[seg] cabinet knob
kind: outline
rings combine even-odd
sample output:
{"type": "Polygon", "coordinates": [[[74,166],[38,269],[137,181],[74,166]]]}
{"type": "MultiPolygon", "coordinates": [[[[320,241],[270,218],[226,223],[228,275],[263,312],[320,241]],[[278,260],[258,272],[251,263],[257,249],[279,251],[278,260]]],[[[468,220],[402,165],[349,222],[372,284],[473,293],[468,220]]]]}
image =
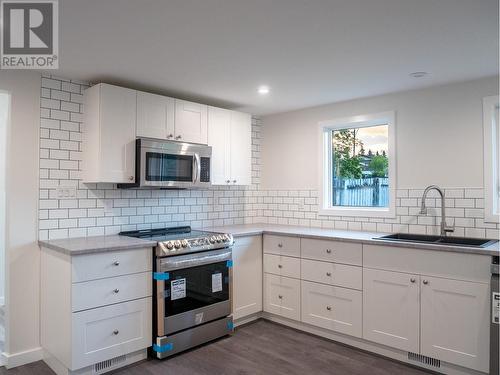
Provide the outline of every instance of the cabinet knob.
{"type": "Polygon", "coordinates": [[[331,277],[332,273],[331,275],[331,272],[328,272],[327,271],[326,276],[331,277]]]}
{"type": "Polygon", "coordinates": [[[113,333],[114,335],[118,335],[119,334],[119,330],[114,330],[113,333]]]}
{"type": "Polygon", "coordinates": [[[183,136],[179,135],[175,137],[176,140],[180,140],[182,137],[183,136]]]}
{"type": "Polygon", "coordinates": [[[119,289],[115,289],[112,291],[116,294],[119,293],[119,289]]]}
{"type": "Polygon", "coordinates": [[[132,181],[134,181],[135,177],[134,179],[134,176],[129,176],[129,180],[132,181]]]}
{"type": "Polygon", "coordinates": [[[329,254],[331,254],[332,250],[330,249],[326,249],[326,253],[329,254]]]}
{"type": "Polygon", "coordinates": [[[283,246],[282,242],[281,244],[280,242],[278,245],[279,248],[282,248],[283,246]]]}
{"type": "Polygon", "coordinates": [[[115,266],[119,266],[120,264],[120,262],[118,261],[116,261],[112,264],[115,266]]]}
{"type": "Polygon", "coordinates": [[[327,306],[326,309],[329,311],[331,311],[332,307],[331,309],[331,306],[327,306]]]}
{"type": "Polygon", "coordinates": [[[279,295],[278,298],[281,299],[284,297],[281,295],[279,295]]]}
{"type": "Polygon", "coordinates": [[[416,279],[414,278],[410,278],[410,282],[413,283],[417,282],[416,281],[416,279]]]}
{"type": "Polygon", "coordinates": [[[426,285],[429,283],[428,280],[423,280],[423,284],[426,285]]]}
{"type": "Polygon", "coordinates": [[[280,268],[281,270],[282,266],[281,263],[280,265],[279,263],[278,268],[280,268]]]}

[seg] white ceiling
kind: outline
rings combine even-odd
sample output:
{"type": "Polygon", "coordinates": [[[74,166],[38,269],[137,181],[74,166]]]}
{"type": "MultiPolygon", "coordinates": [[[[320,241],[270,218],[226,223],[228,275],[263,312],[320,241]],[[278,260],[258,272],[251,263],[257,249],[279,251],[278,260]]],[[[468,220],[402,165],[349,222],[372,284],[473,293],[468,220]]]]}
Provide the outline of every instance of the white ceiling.
{"type": "Polygon", "coordinates": [[[260,114],[275,113],[328,103],[498,74],[498,0],[60,0],[60,76],[96,82],[103,81],[260,114]],[[268,84],[272,91],[267,97],[258,96],[256,89],[260,84],[268,84]],[[418,79],[408,77],[409,72],[426,71],[431,75],[418,79]]]}

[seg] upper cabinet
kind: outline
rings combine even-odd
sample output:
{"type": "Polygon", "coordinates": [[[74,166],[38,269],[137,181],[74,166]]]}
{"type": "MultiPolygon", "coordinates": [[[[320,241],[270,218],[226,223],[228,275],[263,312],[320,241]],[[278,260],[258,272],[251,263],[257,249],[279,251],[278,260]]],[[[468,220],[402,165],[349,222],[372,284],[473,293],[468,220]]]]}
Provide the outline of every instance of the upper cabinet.
{"type": "Polygon", "coordinates": [[[207,113],[208,107],[202,104],[176,99],[175,100],[175,140],[194,143],[207,144],[207,113]]]}
{"type": "Polygon", "coordinates": [[[141,137],[163,139],[173,140],[175,136],[174,118],[175,114],[175,99],[168,97],[158,95],[144,92],[137,92],[137,129],[136,133],[137,137],[141,137]]]}
{"type": "Polygon", "coordinates": [[[84,98],[84,109],[83,156],[83,182],[92,183],[98,182],[115,183],[129,183],[135,181],[135,150],[136,128],[136,91],[129,89],[106,84],[98,84],[86,90],[84,98]]]}
{"type": "Polygon", "coordinates": [[[208,112],[208,143],[212,148],[212,183],[216,185],[251,185],[251,116],[248,114],[213,107],[209,107],[208,112]]]}

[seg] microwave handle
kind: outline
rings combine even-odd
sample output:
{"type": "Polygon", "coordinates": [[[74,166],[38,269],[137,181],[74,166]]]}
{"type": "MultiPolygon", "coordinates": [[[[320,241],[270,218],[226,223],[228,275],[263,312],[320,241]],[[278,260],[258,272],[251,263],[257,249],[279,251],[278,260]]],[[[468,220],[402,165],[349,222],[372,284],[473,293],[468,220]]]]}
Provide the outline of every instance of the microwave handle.
{"type": "Polygon", "coordinates": [[[194,172],[193,177],[193,183],[196,183],[200,181],[201,177],[201,168],[200,157],[198,153],[196,153],[194,154],[193,163],[194,172]]]}

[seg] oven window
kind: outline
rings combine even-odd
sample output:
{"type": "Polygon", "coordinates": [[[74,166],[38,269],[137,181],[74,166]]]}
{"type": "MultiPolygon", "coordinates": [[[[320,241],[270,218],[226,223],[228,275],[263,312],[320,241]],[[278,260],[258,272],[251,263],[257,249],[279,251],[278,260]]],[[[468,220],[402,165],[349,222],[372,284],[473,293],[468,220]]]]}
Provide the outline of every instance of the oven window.
{"type": "Polygon", "coordinates": [[[146,152],[146,181],[186,181],[188,182],[193,180],[193,157],[188,155],[180,155],[146,152]]]}
{"type": "Polygon", "coordinates": [[[199,266],[180,270],[170,271],[170,279],[165,282],[165,316],[171,316],[224,301],[229,299],[229,271],[226,261],[222,262],[199,266]]]}

